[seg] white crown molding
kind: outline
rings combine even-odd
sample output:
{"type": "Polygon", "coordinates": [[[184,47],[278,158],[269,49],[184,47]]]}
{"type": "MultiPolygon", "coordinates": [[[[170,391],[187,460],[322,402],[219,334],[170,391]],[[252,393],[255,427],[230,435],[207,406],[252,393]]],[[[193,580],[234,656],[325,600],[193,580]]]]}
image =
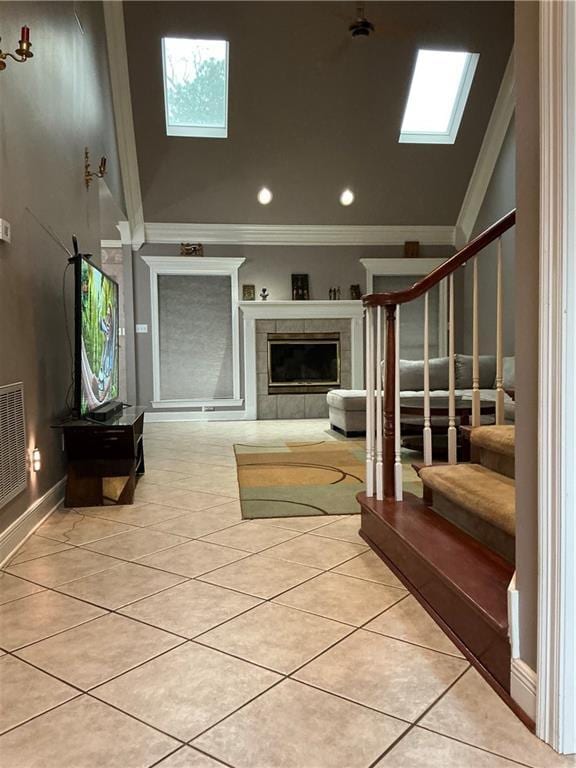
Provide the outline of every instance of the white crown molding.
{"type": "Polygon", "coordinates": [[[103,2],[110,75],[117,143],[125,202],[132,235],[132,246],[137,250],[143,245],[145,238],[144,220],[131,97],[125,32],[123,2],[103,2]]]}
{"type": "Polygon", "coordinates": [[[512,658],[511,663],[511,686],[510,693],[512,698],[529,717],[534,721],[536,714],[537,676],[535,671],[519,658],[512,658]]]}
{"type": "Polygon", "coordinates": [[[576,752],[575,630],[576,612],[576,532],[574,514],[576,499],[576,441],[576,333],[576,222],[573,214],[576,203],[576,4],[569,2],[539,3],[540,21],[540,252],[539,313],[538,490],[538,561],[532,564],[538,574],[538,672],[536,734],[560,753],[576,752]]]}
{"type": "Polygon", "coordinates": [[[514,70],[514,48],[510,55],[493,109],[471,178],[457,220],[455,245],[460,248],[469,241],[483,202],[507,132],[514,110],[515,103],[514,88],[515,83],[514,70]]]}
{"type": "Polygon", "coordinates": [[[199,223],[162,223],[146,222],[145,227],[146,241],[152,243],[166,243],[199,242],[205,244],[264,245],[282,245],[323,246],[327,245],[352,246],[357,245],[361,246],[402,245],[407,241],[417,240],[424,245],[453,245],[455,228],[451,226],[440,226],[314,225],[203,224],[199,223]]]}
{"type": "Polygon", "coordinates": [[[105,249],[122,248],[122,240],[112,240],[104,239],[100,241],[101,248],[105,249]]]}
{"type": "Polygon", "coordinates": [[[141,256],[142,260],[148,265],[153,273],[158,274],[196,274],[200,273],[217,275],[221,274],[234,275],[246,260],[244,257],[232,258],[198,257],[189,257],[179,256],[175,257],[157,256],[141,256]]]}

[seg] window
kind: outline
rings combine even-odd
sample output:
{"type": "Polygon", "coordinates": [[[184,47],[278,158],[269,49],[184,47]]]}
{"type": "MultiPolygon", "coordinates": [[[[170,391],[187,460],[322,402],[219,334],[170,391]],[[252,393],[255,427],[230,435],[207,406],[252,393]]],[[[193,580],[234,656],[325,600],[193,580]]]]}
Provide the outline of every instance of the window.
{"type": "Polygon", "coordinates": [[[174,136],[227,138],[228,86],[228,42],[221,40],[208,40],[173,38],[162,38],[166,125],[167,135],[174,136]]]}
{"type": "Polygon", "coordinates": [[[418,54],[399,138],[400,143],[432,143],[453,144],[456,138],[478,61],[479,54],[465,52],[425,50],[421,49],[418,54]]]}

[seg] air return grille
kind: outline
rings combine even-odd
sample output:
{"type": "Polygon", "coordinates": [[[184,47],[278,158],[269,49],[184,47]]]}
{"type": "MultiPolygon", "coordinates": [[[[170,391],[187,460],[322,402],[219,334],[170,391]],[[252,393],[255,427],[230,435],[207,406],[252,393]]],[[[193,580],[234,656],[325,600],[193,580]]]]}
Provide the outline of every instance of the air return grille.
{"type": "Polygon", "coordinates": [[[0,508],[26,488],[27,480],[25,423],[24,416],[24,396],[22,383],[0,387],[0,508]]]}

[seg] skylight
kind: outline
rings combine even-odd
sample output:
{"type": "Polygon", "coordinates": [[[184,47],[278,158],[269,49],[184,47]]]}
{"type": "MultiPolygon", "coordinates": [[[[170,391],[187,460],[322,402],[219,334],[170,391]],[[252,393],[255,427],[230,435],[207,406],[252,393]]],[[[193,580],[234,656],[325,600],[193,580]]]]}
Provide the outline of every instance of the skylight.
{"type": "Polygon", "coordinates": [[[167,136],[175,136],[227,138],[228,88],[228,42],[221,40],[209,40],[174,38],[163,38],[162,45],[164,80],[166,127],[167,136]]]}
{"type": "Polygon", "coordinates": [[[399,143],[433,143],[454,144],[473,79],[479,55],[474,53],[453,51],[438,51],[419,49],[399,139],[399,143]]]}

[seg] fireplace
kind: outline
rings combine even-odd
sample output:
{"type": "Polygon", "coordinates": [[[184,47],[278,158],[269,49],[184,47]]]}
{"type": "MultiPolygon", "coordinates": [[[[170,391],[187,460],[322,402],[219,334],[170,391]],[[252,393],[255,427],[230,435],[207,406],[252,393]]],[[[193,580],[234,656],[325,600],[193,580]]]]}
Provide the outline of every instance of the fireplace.
{"type": "Polygon", "coordinates": [[[321,394],[341,386],[340,333],[268,333],[268,391],[269,395],[288,394],[321,394]]]}

